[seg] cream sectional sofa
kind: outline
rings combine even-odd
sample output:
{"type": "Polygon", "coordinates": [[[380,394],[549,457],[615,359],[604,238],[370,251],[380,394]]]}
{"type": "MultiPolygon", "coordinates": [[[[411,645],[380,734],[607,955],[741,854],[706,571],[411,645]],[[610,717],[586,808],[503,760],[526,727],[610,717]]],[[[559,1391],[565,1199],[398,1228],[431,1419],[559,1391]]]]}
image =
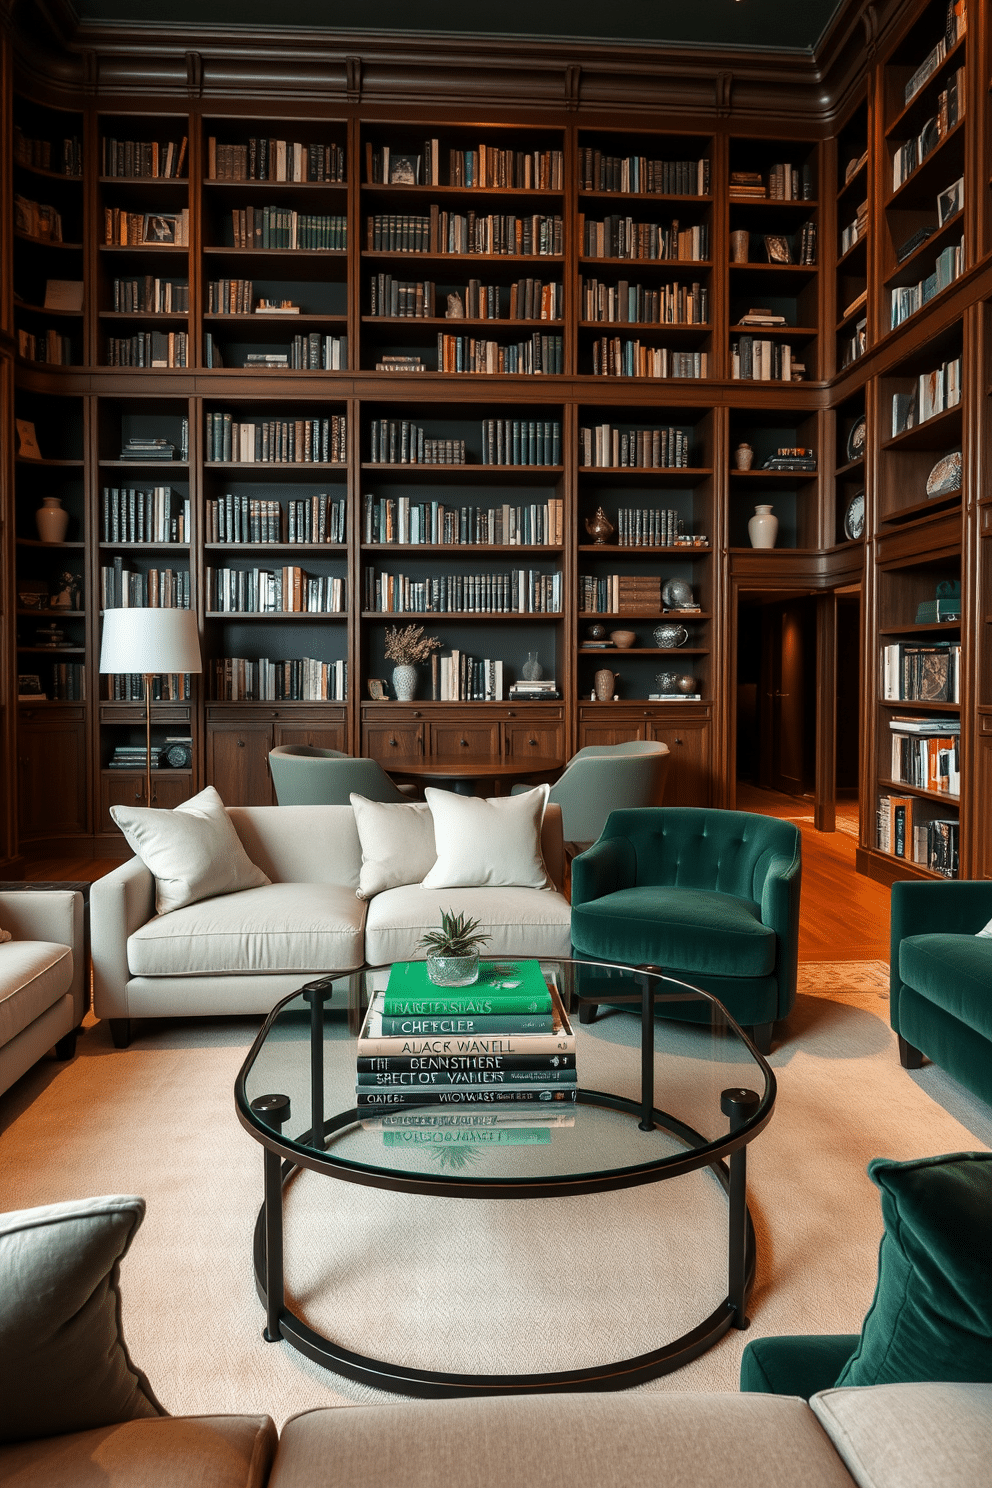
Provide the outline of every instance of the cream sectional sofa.
{"type": "Polygon", "coordinates": [[[0,927],[12,937],[0,943],[0,1092],[6,1090],[54,1045],[59,1058],[71,1058],[75,1048],[75,1034],[85,1013],[86,985],[86,961],[84,947],[84,910],[82,893],[75,891],[20,889],[0,891],[0,927]]]}
{"type": "Polygon", "coordinates": [[[540,844],[553,888],[491,887],[425,889],[418,883],[384,890],[367,901],[357,897],[362,850],[351,805],[228,808],[227,813],[249,858],[272,881],[267,885],[210,898],[163,915],[155,913],[155,879],[137,856],[93,884],[90,901],[95,1014],[111,1020],[116,1042],[126,1045],[135,1018],[265,1013],[311,977],[422,956],[415,945],[425,930],[438,925],[442,910],[465,911],[493,936],[485,950],[492,955],[567,956],[570,950],[570,908],[561,890],[564,860],[560,807],[546,807],[540,844]]]}

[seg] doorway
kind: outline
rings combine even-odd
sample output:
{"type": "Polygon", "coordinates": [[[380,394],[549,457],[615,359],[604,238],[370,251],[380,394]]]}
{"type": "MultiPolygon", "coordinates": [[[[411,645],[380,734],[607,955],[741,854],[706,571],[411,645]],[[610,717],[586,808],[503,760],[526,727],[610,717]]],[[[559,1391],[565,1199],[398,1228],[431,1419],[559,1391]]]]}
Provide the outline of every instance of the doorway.
{"type": "Polygon", "coordinates": [[[737,782],[793,797],[806,798],[814,796],[816,781],[817,705],[816,672],[816,598],[808,595],[789,596],[743,593],[739,597],[737,636],[737,782]]]}

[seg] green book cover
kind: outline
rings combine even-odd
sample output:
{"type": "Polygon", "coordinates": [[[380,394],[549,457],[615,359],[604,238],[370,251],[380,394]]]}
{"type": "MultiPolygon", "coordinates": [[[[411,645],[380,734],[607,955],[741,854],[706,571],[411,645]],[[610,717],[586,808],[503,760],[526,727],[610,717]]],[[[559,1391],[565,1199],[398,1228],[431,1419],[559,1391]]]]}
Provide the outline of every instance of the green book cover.
{"type": "Polygon", "coordinates": [[[426,961],[395,963],[391,969],[382,1012],[390,1016],[432,1016],[469,1015],[496,1016],[533,1013],[550,1013],[552,1008],[551,996],[537,961],[490,960],[481,962],[478,982],[463,988],[436,987],[428,978],[426,961]]]}

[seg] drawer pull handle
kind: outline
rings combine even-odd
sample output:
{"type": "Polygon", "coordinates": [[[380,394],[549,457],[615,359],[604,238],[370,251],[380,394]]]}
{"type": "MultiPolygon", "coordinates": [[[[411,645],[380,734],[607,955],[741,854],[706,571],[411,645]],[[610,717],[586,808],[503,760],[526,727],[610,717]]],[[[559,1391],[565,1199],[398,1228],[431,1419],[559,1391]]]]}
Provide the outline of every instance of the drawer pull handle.
{"type": "Polygon", "coordinates": [[[246,747],[246,743],[243,739],[239,739],[237,742],[238,747],[242,748],[246,747]]]}
{"type": "Polygon", "coordinates": [[[531,746],[536,746],[538,742],[537,738],[532,737],[528,739],[528,744],[531,746]]]}
{"type": "Polygon", "coordinates": [[[466,747],[468,746],[468,740],[464,737],[459,740],[461,746],[466,747]]]}
{"type": "Polygon", "coordinates": [[[388,741],[389,746],[393,747],[397,747],[398,743],[397,739],[395,737],[391,737],[388,741]]]}

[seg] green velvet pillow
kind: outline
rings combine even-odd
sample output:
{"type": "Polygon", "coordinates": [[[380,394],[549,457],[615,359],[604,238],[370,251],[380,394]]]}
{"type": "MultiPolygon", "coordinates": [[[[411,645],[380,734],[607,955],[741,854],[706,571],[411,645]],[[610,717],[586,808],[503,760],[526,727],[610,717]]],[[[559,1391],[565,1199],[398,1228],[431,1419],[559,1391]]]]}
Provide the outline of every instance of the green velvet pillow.
{"type": "Polygon", "coordinates": [[[76,1201],[0,1214],[0,1444],[85,1430],[139,1418],[165,1415],[143,1374],[133,1367],[122,1338],[120,1319],[119,1266],[145,1214],[142,1198],[113,1196],[76,1201]]]}
{"type": "Polygon", "coordinates": [[[878,1279],[873,1303],[865,1319],[858,1345],[836,1382],[838,1386],[930,1381],[992,1383],[992,1152],[956,1153],[904,1162],[876,1159],[869,1164],[868,1174],[881,1191],[884,1232],[880,1248],[878,1279]]]}

